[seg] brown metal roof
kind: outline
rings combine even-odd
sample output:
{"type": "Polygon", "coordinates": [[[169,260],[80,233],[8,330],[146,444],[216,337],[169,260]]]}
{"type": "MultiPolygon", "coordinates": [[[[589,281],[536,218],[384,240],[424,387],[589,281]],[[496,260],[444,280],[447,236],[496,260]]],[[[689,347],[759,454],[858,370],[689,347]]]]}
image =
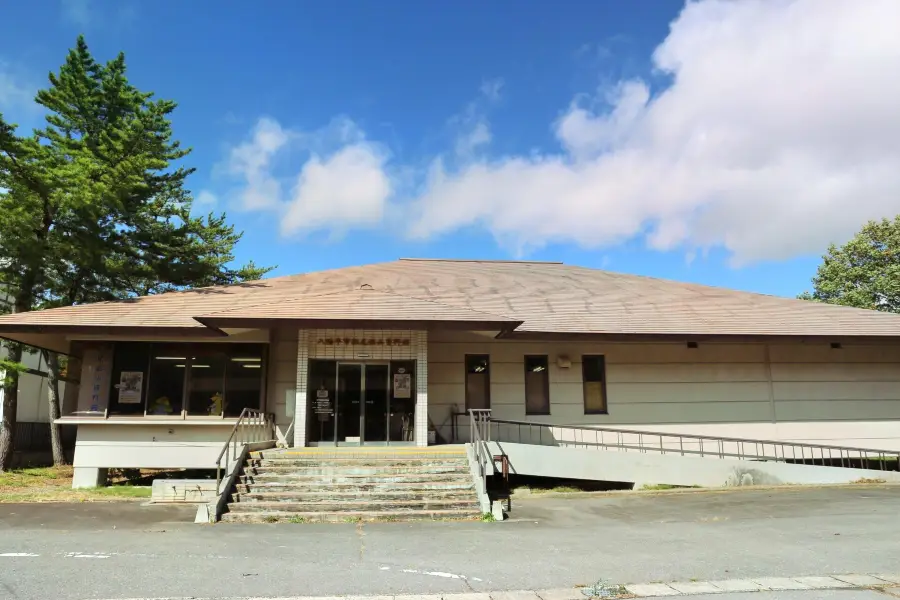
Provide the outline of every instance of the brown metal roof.
{"type": "Polygon", "coordinates": [[[722,335],[777,336],[900,337],[900,315],[890,314],[551,263],[426,260],[401,260],[397,261],[282,277],[228,286],[170,293],[119,302],[69,307],[0,317],[0,335],[13,331],[61,331],[91,327],[118,328],[204,328],[197,318],[209,322],[226,317],[252,319],[333,319],[482,322],[521,322],[515,333],[717,336],[722,335]]]}

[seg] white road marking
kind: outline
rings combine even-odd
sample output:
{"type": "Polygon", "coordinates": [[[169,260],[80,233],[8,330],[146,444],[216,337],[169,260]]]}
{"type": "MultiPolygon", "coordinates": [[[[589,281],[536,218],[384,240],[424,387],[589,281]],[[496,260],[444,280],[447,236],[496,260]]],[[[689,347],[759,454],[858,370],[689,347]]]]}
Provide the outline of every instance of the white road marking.
{"type": "Polygon", "coordinates": [[[63,555],[67,558],[87,558],[106,559],[112,555],[100,553],[90,553],[72,552],[68,552],[63,555]]]}
{"type": "Polygon", "coordinates": [[[444,578],[466,580],[470,579],[473,581],[482,581],[481,579],[474,577],[470,578],[466,576],[449,573],[434,571],[422,571],[411,569],[402,569],[403,573],[417,574],[440,577],[444,578]]]}
{"type": "Polygon", "coordinates": [[[23,552],[21,553],[0,553],[0,557],[38,557],[41,555],[32,553],[23,552]]]}

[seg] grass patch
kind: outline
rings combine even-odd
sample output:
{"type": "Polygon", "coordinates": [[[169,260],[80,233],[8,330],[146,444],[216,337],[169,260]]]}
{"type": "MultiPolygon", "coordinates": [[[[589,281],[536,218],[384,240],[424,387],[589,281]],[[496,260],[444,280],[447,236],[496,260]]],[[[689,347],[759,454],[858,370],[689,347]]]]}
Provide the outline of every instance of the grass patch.
{"type": "Polygon", "coordinates": [[[852,481],[853,484],[882,484],[886,483],[886,479],[876,478],[866,478],[865,477],[852,481]]]}
{"type": "Polygon", "coordinates": [[[107,487],[73,490],[71,484],[73,470],[71,466],[55,467],[25,468],[0,473],[0,503],[43,502],[123,501],[150,498],[151,491],[149,487],[140,487],[129,485],[114,485],[107,487]]]}
{"type": "Polygon", "coordinates": [[[483,522],[495,522],[496,520],[492,512],[486,512],[481,515],[481,519],[479,519],[483,522]]]}
{"type": "Polygon", "coordinates": [[[659,491],[677,489],[697,489],[702,486],[684,486],[665,484],[650,484],[648,485],[644,485],[639,489],[642,491],[659,491]]]}
{"type": "Polygon", "coordinates": [[[308,522],[308,519],[306,517],[298,516],[293,516],[288,519],[288,523],[297,524],[303,524],[308,522]]]}
{"type": "Polygon", "coordinates": [[[576,493],[584,491],[583,489],[572,486],[566,485],[559,485],[554,487],[542,488],[530,488],[532,494],[553,493],[576,493]]]}

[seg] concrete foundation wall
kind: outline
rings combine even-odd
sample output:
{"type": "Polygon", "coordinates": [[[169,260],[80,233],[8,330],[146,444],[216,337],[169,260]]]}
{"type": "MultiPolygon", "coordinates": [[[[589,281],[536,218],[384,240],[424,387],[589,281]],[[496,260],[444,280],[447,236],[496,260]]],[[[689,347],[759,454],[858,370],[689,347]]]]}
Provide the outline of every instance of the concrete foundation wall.
{"type": "MultiPolygon", "coordinates": [[[[568,425],[590,425],[633,428],[705,435],[801,441],[824,444],[900,449],[900,345],[847,345],[835,350],[827,343],[799,344],[700,343],[698,349],[687,348],[685,343],[603,343],[497,340],[468,333],[436,333],[429,338],[429,414],[445,438],[450,437],[450,411],[465,409],[465,354],[488,354],[491,361],[491,407],[494,418],[568,425]],[[524,356],[530,354],[549,356],[550,415],[525,414],[524,356]],[[608,415],[584,415],[581,356],[593,354],[604,355],[606,364],[608,415]],[[570,368],[561,368],[556,360],[563,355],[571,360],[570,368]]],[[[461,420],[459,442],[468,440],[467,420],[461,420]]]]}
{"type": "Polygon", "coordinates": [[[233,427],[233,423],[191,425],[174,423],[170,425],[119,425],[106,423],[94,425],[79,425],[73,465],[77,468],[216,468],[216,459],[233,427]]]}
{"type": "Polygon", "coordinates": [[[713,487],[743,485],[818,484],[836,484],[849,483],[864,478],[877,478],[893,482],[900,482],[900,472],[883,471],[765,462],[756,462],[632,452],[607,452],[599,450],[586,450],[512,443],[490,443],[493,454],[507,453],[511,472],[515,474],[547,477],[654,484],[713,487]]]}

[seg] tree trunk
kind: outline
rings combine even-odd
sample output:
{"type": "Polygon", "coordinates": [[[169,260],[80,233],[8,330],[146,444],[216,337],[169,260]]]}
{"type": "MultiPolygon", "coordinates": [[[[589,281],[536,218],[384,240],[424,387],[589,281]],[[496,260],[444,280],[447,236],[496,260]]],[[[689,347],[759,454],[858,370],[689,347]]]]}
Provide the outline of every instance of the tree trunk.
{"type": "Polygon", "coordinates": [[[60,417],[59,370],[59,359],[57,353],[43,350],[42,354],[47,366],[47,375],[49,410],[51,442],[53,460],[54,466],[61,466],[67,464],[61,437],[61,428],[56,422],[60,417]]]}
{"type": "MultiPolygon", "coordinates": [[[[0,472],[11,469],[14,450],[17,418],[19,371],[6,372],[6,377],[3,383],[3,404],[2,418],[0,418],[0,472]]],[[[30,309],[33,297],[31,287],[34,282],[33,273],[27,271],[23,279],[23,287],[18,290],[12,306],[12,313],[24,312],[30,309]]],[[[10,362],[21,364],[23,349],[20,343],[9,343],[7,359],[10,362]]]]}
{"type": "MultiPolygon", "coordinates": [[[[10,370],[6,375],[3,387],[2,418],[0,418],[0,472],[11,469],[15,441],[19,375],[18,371],[10,370]]],[[[10,362],[21,363],[22,347],[18,344],[11,344],[7,358],[10,362]]]]}

